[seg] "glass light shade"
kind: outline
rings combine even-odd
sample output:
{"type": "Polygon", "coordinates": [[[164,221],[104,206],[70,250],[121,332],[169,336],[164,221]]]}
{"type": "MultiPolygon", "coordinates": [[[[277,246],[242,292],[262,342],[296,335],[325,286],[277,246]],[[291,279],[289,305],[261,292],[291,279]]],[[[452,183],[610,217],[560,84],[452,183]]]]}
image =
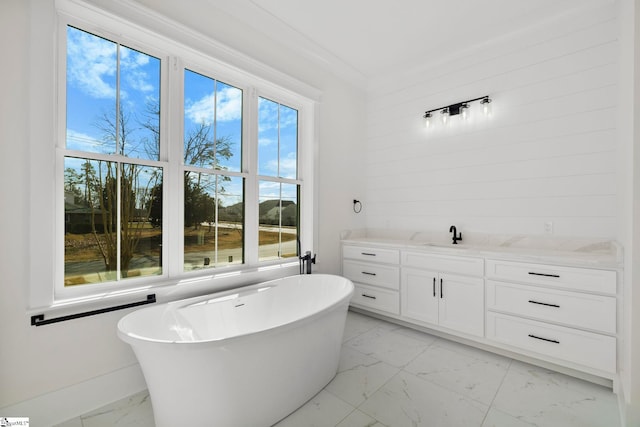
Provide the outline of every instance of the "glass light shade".
{"type": "Polygon", "coordinates": [[[460,108],[460,113],[461,117],[463,120],[467,120],[469,117],[469,104],[465,103],[463,103],[460,108]]]}
{"type": "Polygon", "coordinates": [[[425,128],[430,128],[432,124],[432,114],[430,113],[425,113],[424,118],[424,124],[425,128]]]}
{"type": "Polygon", "coordinates": [[[449,116],[449,109],[447,108],[445,108],[441,110],[441,116],[443,124],[446,124],[448,120],[449,116]]]}
{"type": "Polygon", "coordinates": [[[491,102],[492,102],[490,98],[485,98],[480,101],[480,102],[482,106],[484,115],[487,116],[491,116],[492,110],[491,106],[491,102]]]}

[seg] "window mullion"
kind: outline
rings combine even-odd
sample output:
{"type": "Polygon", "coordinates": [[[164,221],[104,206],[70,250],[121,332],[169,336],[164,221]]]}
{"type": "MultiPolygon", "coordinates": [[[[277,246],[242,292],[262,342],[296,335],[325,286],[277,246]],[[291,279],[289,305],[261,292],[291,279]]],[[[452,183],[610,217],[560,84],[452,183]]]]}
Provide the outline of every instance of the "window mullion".
{"type": "Polygon", "coordinates": [[[258,131],[257,113],[258,109],[258,98],[255,88],[251,87],[246,89],[247,94],[245,102],[243,104],[243,131],[245,135],[245,150],[243,150],[243,170],[248,173],[245,185],[245,221],[244,225],[245,233],[245,258],[247,265],[254,266],[258,264],[259,253],[258,242],[258,219],[259,183],[257,177],[258,131]]]}
{"type": "Polygon", "coordinates": [[[183,77],[184,67],[179,58],[174,57],[170,59],[172,66],[168,67],[167,78],[168,87],[166,100],[163,104],[167,111],[167,129],[165,134],[169,164],[164,191],[165,200],[164,207],[164,214],[167,219],[165,248],[163,252],[168,259],[165,265],[169,276],[179,276],[183,273],[184,243],[183,233],[184,229],[184,148],[183,144],[184,138],[184,81],[183,77]]]}
{"type": "Polygon", "coordinates": [[[121,268],[122,239],[122,209],[123,203],[122,196],[122,180],[124,164],[122,163],[117,163],[116,176],[116,202],[115,206],[116,212],[116,230],[114,230],[116,237],[116,280],[122,280],[121,268]]]}
{"type": "MultiPolygon", "coordinates": [[[[122,279],[121,269],[122,239],[122,195],[121,191],[123,170],[124,166],[122,162],[116,162],[116,202],[115,206],[116,212],[116,230],[114,230],[116,237],[116,282],[122,279]]],[[[124,148],[123,141],[120,140],[120,128],[121,124],[120,119],[121,110],[120,99],[120,81],[121,76],[120,71],[120,43],[116,44],[116,71],[115,104],[114,134],[115,152],[116,155],[124,155],[124,148]]]]}
{"type": "Polygon", "coordinates": [[[216,174],[215,179],[214,204],[214,251],[215,257],[214,262],[217,267],[219,260],[219,249],[218,245],[219,241],[218,242],[219,234],[218,208],[219,200],[218,202],[219,192],[219,182],[220,176],[216,174]]]}

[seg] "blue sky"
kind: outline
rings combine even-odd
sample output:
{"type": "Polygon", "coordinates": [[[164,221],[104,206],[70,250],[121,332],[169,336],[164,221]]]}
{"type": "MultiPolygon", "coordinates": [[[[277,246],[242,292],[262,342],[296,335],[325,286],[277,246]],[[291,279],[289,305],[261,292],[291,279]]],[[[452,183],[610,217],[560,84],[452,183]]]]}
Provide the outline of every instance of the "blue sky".
{"type": "MultiPolygon", "coordinates": [[[[157,149],[153,132],[144,127],[143,123],[151,123],[152,127],[158,127],[157,117],[150,113],[148,106],[158,105],[160,98],[160,83],[161,61],[156,58],[118,44],[68,26],[67,37],[67,149],[103,153],[115,153],[117,149],[111,138],[105,138],[105,127],[109,127],[108,120],[114,122],[116,106],[118,51],[120,65],[119,100],[126,119],[127,136],[124,154],[131,157],[157,160],[157,149]]],[[[206,76],[185,69],[184,116],[185,136],[200,124],[215,124],[215,139],[226,138],[232,143],[232,157],[217,159],[223,169],[238,172],[241,168],[242,90],[206,76]]],[[[258,154],[260,175],[296,178],[297,150],[297,110],[260,97],[258,116],[258,154]]],[[[279,198],[280,186],[267,181],[260,181],[260,200],[279,198]]],[[[235,179],[224,187],[230,196],[227,204],[236,204],[242,191],[241,180],[235,179]]],[[[287,185],[282,188],[283,199],[295,200],[295,186],[287,185]]]]}

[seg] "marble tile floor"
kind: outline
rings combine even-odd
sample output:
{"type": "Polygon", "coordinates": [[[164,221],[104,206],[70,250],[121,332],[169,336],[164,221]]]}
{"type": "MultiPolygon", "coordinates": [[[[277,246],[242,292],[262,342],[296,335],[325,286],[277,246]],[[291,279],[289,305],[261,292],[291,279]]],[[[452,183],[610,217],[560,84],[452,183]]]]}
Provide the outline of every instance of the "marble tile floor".
{"type": "MultiPolygon", "coordinates": [[[[506,427],[544,426],[573,427],[620,427],[616,396],[607,388],[544,369],[349,311],[344,337],[343,349],[338,374],[328,385],[305,405],[278,423],[275,427],[386,427],[442,426],[481,427],[497,426],[506,427]]],[[[121,426],[154,427],[150,395],[145,391],[58,425],[58,427],[102,427],[121,426]]]]}

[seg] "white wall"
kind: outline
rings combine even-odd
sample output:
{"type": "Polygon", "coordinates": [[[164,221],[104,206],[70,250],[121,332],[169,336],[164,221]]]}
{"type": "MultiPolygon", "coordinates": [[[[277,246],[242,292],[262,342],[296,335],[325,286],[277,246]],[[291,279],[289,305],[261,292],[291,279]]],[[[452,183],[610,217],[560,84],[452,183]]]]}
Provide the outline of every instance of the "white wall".
{"type": "Polygon", "coordinates": [[[640,283],[640,197],[640,149],[636,142],[640,134],[640,106],[636,104],[640,98],[640,54],[636,51],[640,43],[640,8],[635,0],[624,0],[619,2],[620,74],[620,85],[619,89],[620,103],[618,126],[619,139],[618,162],[620,170],[624,171],[618,178],[619,196],[619,213],[618,236],[625,249],[624,254],[623,297],[623,320],[624,330],[621,338],[621,362],[619,366],[622,387],[623,411],[627,424],[631,426],[640,425],[640,291],[638,287],[640,283]]]}
{"type": "MultiPolygon", "coordinates": [[[[0,270],[2,274],[0,281],[0,411],[3,415],[31,416],[34,424],[43,425],[63,421],[64,410],[43,419],[41,402],[51,403],[61,396],[72,396],[85,388],[78,385],[90,383],[102,384],[110,378],[121,378],[124,374],[135,371],[136,359],[128,346],[116,337],[116,322],[126,312],[116,312],[37,328],[29,325],[27,290],[31,272],[38,268],[38,260],[29,259],[29,208],[30,204],[29,185],[30,167],[29,130],[38,123],[29,123],[29,75],[32,71],[43,79],[50,79],[52,69],[31,70],[29,29],[31,13],[53,14],[53,1],[39,0],[33,12],[29,8],[30,2],[22,0],[3,0],[0,6],[0,33],[6,57],[11,57],[11,67],[1,67],[3,95],[0,99],[0,195],[2,214],[0,225],[0,270]],[[24,412],[7,414],[1,408],[17,408],[24,412]]],[[[361,190],[355,172],[362,169],[354,155],[363,141],[364,93],[314,65],[298,58],[252,29],[238,24],[212,26],[209,20],[208,35],[221,40],[237,40],[238,44],[230,47],[323,91],[319,109],[317,185],[318,189],[318,239],[314,250],[318,252],[319,269],[326,272],[339,272],[339,230],[357,225],[351,210],[351,199],[361,190]]],[[[77,400],[67,402],[62,409],[83,412],[91,405],[100,406],[108,402],[91,400],[92,393],[86,393],[81,405],[77,400]]],[[[168,16],[180,18],[185,7],[177,2],[151,2],[158,7],[166,7],[168,16]]],[[[123,397],[136,385],[114,384],[108,395],[113,399],[123,397]]],[[[97,0],[91,3],[117,9],[117,3],[97,0]]],[[[191,14],[191,19],[196,23],[202,16],[191,14]]],[[[53,100],[50,96],[42,96],[42,103],[53,100]]],[[[95,396],[105,396],[101,390],[95,390],[95,396]]],[[[34,100],[39,101],[39,94],[34,93],[34,100]]]]}
{"type": "Polygon", "coordinates": [[[28,176],[28,106],[26,102],[28,95],[27,80],[25,76],[29,75],[28,62],[29,29],[28,2],[17,1],[3,2],[0,17],[0,37],[5,54],[12,59],[10,67],[0,67],[0,75],[4,94],[0,99],[0,220],[0,243],[2,247],[0,261],[0,338],[3,347],[0,353],[0,383],[9,383],[9,387],[0,387],[0,407],[11,401],[14,388],[21,388],[19,381],[31,382],[29,378],[17,377],[9,381],[14,360],[21,358],[30,359],[29,353],[22,354],[21,348],[30,348],[27,344],[29,338],[22,323],[26,324],[27,320],[24,312],[26,291],[29,275],[27,264],[28,252],[28,225],[24,220],[28,215],[28,176]]]}
{"type": "Polygon", "coordinates": [[[424,68],[376,80],[370,87],[367,118],[366,189],[367,227],[446,231],[454,223],[461,231],[514,234],[544,234],[544,222],[552,222],[555,236],[614,237],[616,232],[616,166],[617,26],[613,4],[603,9],[583,11],[578,16],[560,17],[481,46],[474,46],[467,51],[436,63],[425,57],[424,68]],[[473,103],[471,123],[463,123],[455,116],[446,130],[439,122],[427,132],[421,118],[424,111],[484,95],[493,97],[493,115],[491,120],[481,120],[478,103],[473,103]]]}

